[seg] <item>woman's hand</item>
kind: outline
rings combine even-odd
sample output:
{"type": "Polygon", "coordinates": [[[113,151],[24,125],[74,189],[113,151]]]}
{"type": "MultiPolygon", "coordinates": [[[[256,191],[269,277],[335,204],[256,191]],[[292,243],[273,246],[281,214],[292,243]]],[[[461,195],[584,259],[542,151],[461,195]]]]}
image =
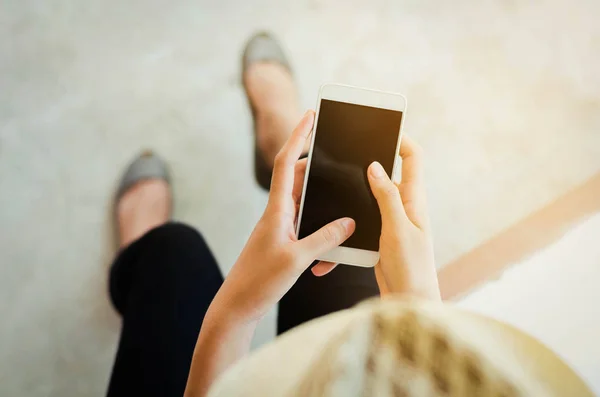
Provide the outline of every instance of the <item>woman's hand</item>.
{"type": "MultiPolygon", "coordinates": [[[[305,115],[275,159],[269,199],[266,209],[251,235],[239,258],[228,275],[217,297],[229,311],[248,320],[259,320],[270,308],[274,306],[293,285],[305,269],[320,255],[340,245],[354,232],[355,224],[351,218],[342,218],[325,226],[310,236],[297,241],[295,229],[297,214],[303,186],[303,178],[306,167],[306,160],[298,161],[313,126],[315,114],[310,110],[305,115]]],[[[319,267],[333,266],[323,262],[319,267]]]]}
{"type": "MultiPolygon", "coordinates": [[[[185,393],[185,397],[204,396],[215,379],[231,365],[248,352],[256,324],[287,292],[306,268],[320,255],[341,244],[354,232],[355,224],[351,218],[343,218],[330,223],[308,237],[297,241],[295,227],[307,161],[298,161],[305,143],[311,132],[315,115],[313,111],[309,111],[304,116],[290,138],[276,157],[267,207],[237,261],[229,273],[207,311],[195,349],[185,393]]],[[[320,268],[331,268],[335,264],[321,263],[320,268]]]]}
{"type": "Polygon", "coordinates": [[[382,231],[380,239],[380,259],[374,269],[382,297],[392,293],[403,293],[431,299],[440,300],[440,295],[434,257],[423,176],[421,148],[407,136],[403,136],[400,151],[402,162],[402,181],[397,185],[392,182],[380,164],[376,162],[372,163],[368,170],[368,177],[371,189],[378,203],[382,219],[382,231]]]}

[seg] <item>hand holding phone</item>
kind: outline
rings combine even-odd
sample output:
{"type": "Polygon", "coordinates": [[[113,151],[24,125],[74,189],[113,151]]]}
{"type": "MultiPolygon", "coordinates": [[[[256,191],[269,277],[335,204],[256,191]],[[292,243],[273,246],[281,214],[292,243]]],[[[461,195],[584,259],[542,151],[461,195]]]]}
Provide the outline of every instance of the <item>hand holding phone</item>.
{"type": "MultiPolygon", "coordinates": [[[[377,162],[370,164],[367,171],[369,187],[377,201],[382,224],[381,234],[379,240],[379,259],[374,269],[381,296],[392,294],[405,294],[433,300],[441,300],[434,258],[433,246],[423,176],[422,156],[420,147],[405,134],[401,141],[400,155],[402,159],[402,180],[398,185],[390,179],[382,166],[377,162]]],[[[336,268],[329,263],[322,262],[313,266],[312,271],[316,276],[323,276],[336,268]]]]}
{"type": "Polygon", "coordinates": [[[401,143],[400,154],[402,161],[402,181],[396,185],[387,175],[379,163],[374,163],[369,166],[368,173],[369,184],[378,204],[381,213],[382,229],[380,240],[380,259],[374,268],[381,295],[396,293],[402,293],[429,299],[441,300],[435,263],[423,175],[422,156],[420,147],[408,137],[404,136],[401,143]]]}
{"type": "Polygon", "coordinates": [[[229,317],[245,323],[255,322],[259,320],[277,303],[315,259],[343,242],[355,231],[355,220],[345,217],[330,222],[304,238],[298,239],[295,233],[295,222],[303,180],[305,161],[298,161],[313,126],[315,116],[313,111],[308,111],[276,157],[272,178],[268,203],[264,213],[254,229],[242,252],[223,283],[212,303],[209,312],[227,313],[229,317]]]}

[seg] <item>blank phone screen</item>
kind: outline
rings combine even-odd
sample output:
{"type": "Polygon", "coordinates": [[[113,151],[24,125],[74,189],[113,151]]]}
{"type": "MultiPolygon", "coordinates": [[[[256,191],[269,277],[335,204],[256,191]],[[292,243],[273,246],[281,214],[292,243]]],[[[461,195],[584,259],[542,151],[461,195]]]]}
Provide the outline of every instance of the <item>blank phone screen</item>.
{"type": "Polygon", "coordinates": [[[341,246],[373,251],[379,251],[379,239],[381,231],[381,217],[377,203],[371,192],[367,177],[367,168],[374,161],[379,161],[390,176],[391,176],[403,112],[322,99],[321,101],[308,179],[306,189],[299,233],[300,238],[306,237],[332,221],[344,217],[354,218],[356,225],[355,233],[341,246]]]}

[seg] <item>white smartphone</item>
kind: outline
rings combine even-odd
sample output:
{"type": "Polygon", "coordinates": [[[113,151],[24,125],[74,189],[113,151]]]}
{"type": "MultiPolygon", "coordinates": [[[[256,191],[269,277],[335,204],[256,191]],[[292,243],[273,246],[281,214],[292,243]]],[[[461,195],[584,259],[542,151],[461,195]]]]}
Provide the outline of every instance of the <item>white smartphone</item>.
{"type": "Polygon", "coordinates": [[[356,223],[355,233],[340,246],[321,256],[319,260],[365,267],[373,267],[379,259],[379,241],[381,230],[381,217],[378,205],[370,189],[367,177],[367,168],[374,161],[380,162],[390,177],[394,175],[401,139],[401,129],[406,108],[406,99],[403,95],[335,84],[326,84],[321,87],[318,100],[314,130],[312,135],[296,231],[298,238],[304,238],[332,221],[344,217],[352,217],[356,223]]]}

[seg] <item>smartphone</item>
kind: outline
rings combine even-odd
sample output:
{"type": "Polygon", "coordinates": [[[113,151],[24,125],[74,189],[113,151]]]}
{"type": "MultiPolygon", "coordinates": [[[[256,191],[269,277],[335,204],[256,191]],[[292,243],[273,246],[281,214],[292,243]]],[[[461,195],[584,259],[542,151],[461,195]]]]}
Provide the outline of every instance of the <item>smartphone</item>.
{"type": "Polygon", "coordinates": [[[340,246],[323,255],[319,260],[365,267],[373,267],[379,259],[379,242],[381,231],[381,217],[378,205],[371,191],[367,177],[367,168],[374,161],[379,161],[390,177],[394,175],[401,139],[401,129],[406,108],[406,99],[403,95],[335,84],[326,84],[320,88],[314,130],[312,134],[296,231],[299,239],[306,237],[332,221],[344,217],[352,217],[356,223],[355,233],[340,246]]]}

